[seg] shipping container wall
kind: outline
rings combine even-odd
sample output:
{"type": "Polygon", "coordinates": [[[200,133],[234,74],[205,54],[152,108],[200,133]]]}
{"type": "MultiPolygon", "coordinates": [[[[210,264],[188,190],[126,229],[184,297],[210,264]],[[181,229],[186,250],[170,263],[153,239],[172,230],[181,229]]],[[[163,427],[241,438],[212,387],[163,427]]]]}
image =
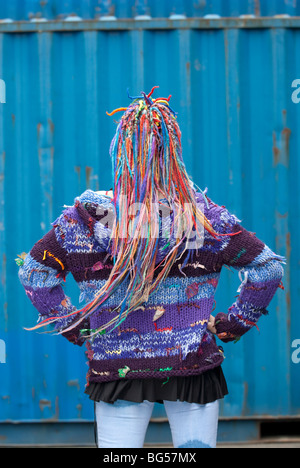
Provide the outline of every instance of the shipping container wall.
{"type": "Polygon", "coordinates": [[[17,21],[26,20],[30,20],[35,18],[62,19],[68,16],[78,16],[84,19],[95,19],[105,16],[114,16],[117,18],[130,18],[138,16],[145,15],[155,18],[162,17],[168,17],[174,15],[184,15],[188,17],[201,17],[207,15],[219,15],[223,17],[235,17],[241,15],[270,16],[277,15],[285,15],[298,16],[300,13],[300,4],[299,0],[47,0],[43,1],[37,0],[10,0],[12,1],[1,0],[0,5],[0,18],[10,18],[17,21]]]}
{"type": "MultiPolygon", "coordinates": [[[[3,86],[0,111],[0,422],[93,422],[93,405],[84,392],[87,368],[84,350],[78,349],[60,337],[28,332],[22,328],[35,325],[37,315],[18,280],[17,253],[26,252],[51,228],[51,224],[61,212],[64,204],[69,205],[87,188],[95,190],[110,189],[112,181],[112,170],[108,150],[119,116],[107,117],[106,112],[129,104],[127,89],[133,95],[159,85],[158,95],[172,95],[171,107],[178,112],[178,120],[181,127],[184,159],[190,176],[217,203],[224,205],[242,221],[245,228],[253,232],[277,253],[288,258],[283,282],[285,290],[278,289],[267,316],[237,344],[223,345],[225,356],[224,371],[228,380],[229,394],[221,404],[221,417],[224,421],[283,416],[290,417],[300,416],[300,352],[296,352],[300,339],[299,234],[300,230],[299,162],[300,94],[297,90],[300,81],[300,20],[284,18],[252,19],[223,18],[214,20],[129,20],[125,23],[113,20],[103,22],[77,21],[0,23],[0,78],[3,86]]],[[[216,298],[216,312],[227,310],[234,301],[240,281],[237,272],[224,269],[216,298]]],[[[1,2],[2,16],[12,15],[2,4],[10,5],[18,19],[28,19],[29,5],[37,9],[37,2],[1,2]]],[[[45,2],[45,8],[55,17],[63,6],[70,5],[80,8],[84,2],[45,2]]],[[[73,279],[68,276],[64,289],[78,307],[79,290],[73,279]]],[[[163,415],[163,409],[158,404],[153,417],[163,415]]],[[[122,10],[130,1],[113,4],[122,10]]],[[[299,2],[286,2],[281,5],[297,7],[299,2]]],[[[213,2],[197,2],[201,5],[212,8],[213,2]]],[[[92,7],[106,2],[86,2],[92,7]]],[[[250,3],[263,6],[263,1],[250,3]]]]}

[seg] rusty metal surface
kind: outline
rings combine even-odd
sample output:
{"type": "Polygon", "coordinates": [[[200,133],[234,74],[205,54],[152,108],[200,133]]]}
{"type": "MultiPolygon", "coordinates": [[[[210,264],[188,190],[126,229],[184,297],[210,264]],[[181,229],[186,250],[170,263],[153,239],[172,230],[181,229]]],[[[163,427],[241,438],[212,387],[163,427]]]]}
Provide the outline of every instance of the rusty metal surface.
{"type": "Polygon", "coordinates": [[[0,22],[0,33],[18,33],[65,32],[98,31],[117,32],[138,30],[140,31],[195,30],[236,29],[259,29],[280,28],[299,29],[300,17],[285,17],[284,15],[279,17],[251,17],[215,18],[191,18],[175,19],[169,18],[137,19],[108,19],[105,21],[76,18],[71,21],[66,19],[62,20],[51,20],[45,19],[41,22],[24,21],[0,22]]]}

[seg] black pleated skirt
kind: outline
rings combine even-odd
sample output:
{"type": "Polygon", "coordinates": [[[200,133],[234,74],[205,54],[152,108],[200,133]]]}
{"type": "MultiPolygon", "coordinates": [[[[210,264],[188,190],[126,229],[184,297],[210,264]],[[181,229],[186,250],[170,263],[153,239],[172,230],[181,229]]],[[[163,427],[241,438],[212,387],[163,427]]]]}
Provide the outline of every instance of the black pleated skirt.
{"type": "Polygon", "coordinates": [[[97,402],[102,401],[113,404],[117,399],[140,403],[145,400],[163,404],[163,400],[174,401],[180,400],[191,403],[206,404],[224,398],[228,393],[227,384],[221,366],[207,371],[199,375],[193,376],[180,377],[174,376],[167,379],[151,379],[119,380],[110,382],[94,383],[90,383],[84,392],[88,394],[90,399],[97,402]]]}

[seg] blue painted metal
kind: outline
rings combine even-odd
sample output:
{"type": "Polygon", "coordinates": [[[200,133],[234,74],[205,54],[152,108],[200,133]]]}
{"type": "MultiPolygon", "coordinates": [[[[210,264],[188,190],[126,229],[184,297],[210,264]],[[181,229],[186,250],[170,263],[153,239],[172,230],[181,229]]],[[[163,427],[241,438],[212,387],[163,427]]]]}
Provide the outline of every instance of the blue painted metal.
{"type": "MultiPolygon", "coordinates": [[[[65,21],[65,14],[75,13],[87,19],[95,16],[96,2],[33,2],[0,2],[1,16],[28,20],[30,11],[36,14],[44,7],[43,16],[56,19],[63,14],[59,21],[13,23],[0,23],[0,78],[6,83],[6,104],[0,104],[0,339],[5,342],[6,358],[0,365],[0,421],[41,422],[84,422],[93,420],[93,405],[83,393],[87,368],[83,349],[75,348],[63,339],[25,332],[22,328],[35,323],[36,315],[17,279],[17,269],[14,260],[18,254],[29,249],[50,227],[50,223],[59,215],[64,204],[71,204],[75,196],[88,188],[96,190],[111,187],[111,164],[107,151],[116,126],[112,118],[108,118],[105,112],[128,104],[127,87],[133,93],[150,90],[153,85],[160,85],[159,95],[173,95],[172,106],[177,112],[182,131],[184,157],[189,173],[200,187],[208,187],[208,195],[218,203],[224,204],[242,220],[245,227],[256,234],[279,254],[287,257],[284,292],[279,290],[269,309],[269,317],[262,318],[259,331],[253,330],[237,344],[224,345],[226,358],[224,369],[228,379],[230,394],[221,404],[221,418],[257,418],[267,415],[271,417],[300,415],[300,365],[291,360],[292,342],[300,338],[299,289],[296,280],[299,269],[299,247],[296,240],[299,229],[299,167],[298,162],[300,105],[292,102],[292,82],[300,76],[300,20],[283,18],[196,20],[157,20],[65,21]]],[[[217,311],[225,310],[231,305],[239,284],[238,275],[225,269],[217,293],[217,311]]],[[[207,2],[205,12],[216,12],[221,4],[229,16],[246,12],[238,9],[244,2],[207,2]]],[[[135,2],[138,15],[150,14],[148,7],[155,4],[160,16],[170,16],[162,2],[135,2]]],[[[114,11],[109,2],[102,2],[107,14],[130,18],[127,2],[119,2],[114,11]]],[[[269,3],[268,14],[281,13],[277,2],[253,2],[263,15],[269,3]]],[[[65,287],[74,304],[78,305],[78,287],[69,276],[65,287]]],[[[285,1],[283,5],[296,13],[300,2],[285,1]]],[[[163,407],[155,406],[154,418],[165,417],[163,407]]],[[[185,2],[176,2],[176,13],[185,2]]],[[[193,9],[187,16],[198,16],[193,9]]]]}
{"type": "Polygon", "coordinates": [[[50,1],[30,0],[15,0],[13,1],[0,1],[0,18],[10,18],[17,21],[24,20],[29,20],[35,18],[61,19],[71,15],[78,16],[84,19],[100,18],[104,16],[114,16],[118,18],[129,18],[146,15],[155,18],[164,17],[168,17],[172,15],[184,15],[187,17],[202,17],[206,15],[216,14],[225,17],[229,16],[233,17],[241,15],[271,16],[281,14],[287,14],[293,16],[300,16],[300,4],[299,0],[197,0],[193,1],[189,0],[101,0],[54,0],[50,1]]]}
{"type": "Polygon", "coordinates": [[[193,31],[197,30],[242,29],[260,29],[279,28],[298,29],[300,17],[283,17],[259,18],[255,17],[221,18],[186,18],[180,19],[164,18],[160,18],[148,20],[144,16],[137,20],[136,18],[132,19],[108,20],[104,21],[96,20],[83,20],[76,17],[76,20],[58,20],[42,21],[0,22],[0,29],[2,33],[13,33],[70,32],[87,32],[96,31],[117,32],[152,31],[179,31],[186,30],[193,31]]]}

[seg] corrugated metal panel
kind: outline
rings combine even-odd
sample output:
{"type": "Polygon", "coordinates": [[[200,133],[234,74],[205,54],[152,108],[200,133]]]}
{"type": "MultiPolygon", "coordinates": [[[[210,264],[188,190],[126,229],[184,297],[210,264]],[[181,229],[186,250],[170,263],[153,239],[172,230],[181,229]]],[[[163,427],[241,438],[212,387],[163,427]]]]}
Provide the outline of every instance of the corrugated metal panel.
{"type": "Polygon", "coordinates": [[[188,17],[201,17],[207,15],[216,14],[223,17],[244,15],[271,16],[279,14],[288,14],[292,16],[296,16],[300,15],[300,0],[178,0],[59,0],[44,1],[36,0],[15,0],[13,1],[2,1],[0,4],[0,18],[10,18],[18,21],[23,20],[29,20],[33,18],[61,19],[69,15],[76,15],[84,19],[97,18],[105,16],[115,16],[118,18],[130,18],[142,15],[147,15],[154,18],[163,17],[168,17],[172,15],[184,15],[188,17]]]}
{"type": "MultiPolygon", "coordinates": [[[[292,103],[292,81],[300,77],[300,20],[261,20],[249,29],[249,23],[233,19],[229,22],[221,19],[212,30],[207,22],[186,22],[179,27],[177,22],[151,23],[153,28],[131,21],[115,29],[117,21],[107,22],[103,30],[94,22],[77,22],[76,29],[68,22],[59,22],[55,33],[52,24],[40,23],[30,32],[16,23],[0,25],[0,78],[6,82],[6,104],[0,104],[0,237],[1,269],[0,294],[0,338],[6,342],[6,364],[0,364],[0,421],[84,421],[93,419],[93,405],[83,393],[87,368],[83,351],[58,338],[24,332],[21,328],[35,323],[35,313],[17,279],[16,255],[29,249],[50,227],[50,223],[60,214],[63,204],[71,204],[75,196],[89,187],[96,190],[111,187],[111,166],[107,150],[116,127],[113,121],[104,112],[128,104],[126,89],[134,93],[160,85],[160,95],[173,94],[172,106],[179,114],[185,159],[189,173],[200,187],[208,187],[208,193],[217,203],[224,204],[242,220],[245,227],[252,231],[278,253],[287,257],[285,292],[279,290],[269,310],[271,316],[261,319],[260,332],[253,330],[236,345],[224,345],[226,359],[224,367],[228,379],[230,394],[222,404],[222,418],[250,418],[263,416],[300,415],[299,366],[291,361],[292,341],[300,338],[299,297],[299,286],[295,280],[299,271],[299,248],[296,238],[299,228],[299,139],[298,134],[300,105],[292,103]]],[[[217,311],[225,310],[232,304],[239,282],[238,276],[224,269],[217,295],[217,311]]],[[[67,278],[66,291],[77,306],[78,290],[72,278],[67,278]]]]}

